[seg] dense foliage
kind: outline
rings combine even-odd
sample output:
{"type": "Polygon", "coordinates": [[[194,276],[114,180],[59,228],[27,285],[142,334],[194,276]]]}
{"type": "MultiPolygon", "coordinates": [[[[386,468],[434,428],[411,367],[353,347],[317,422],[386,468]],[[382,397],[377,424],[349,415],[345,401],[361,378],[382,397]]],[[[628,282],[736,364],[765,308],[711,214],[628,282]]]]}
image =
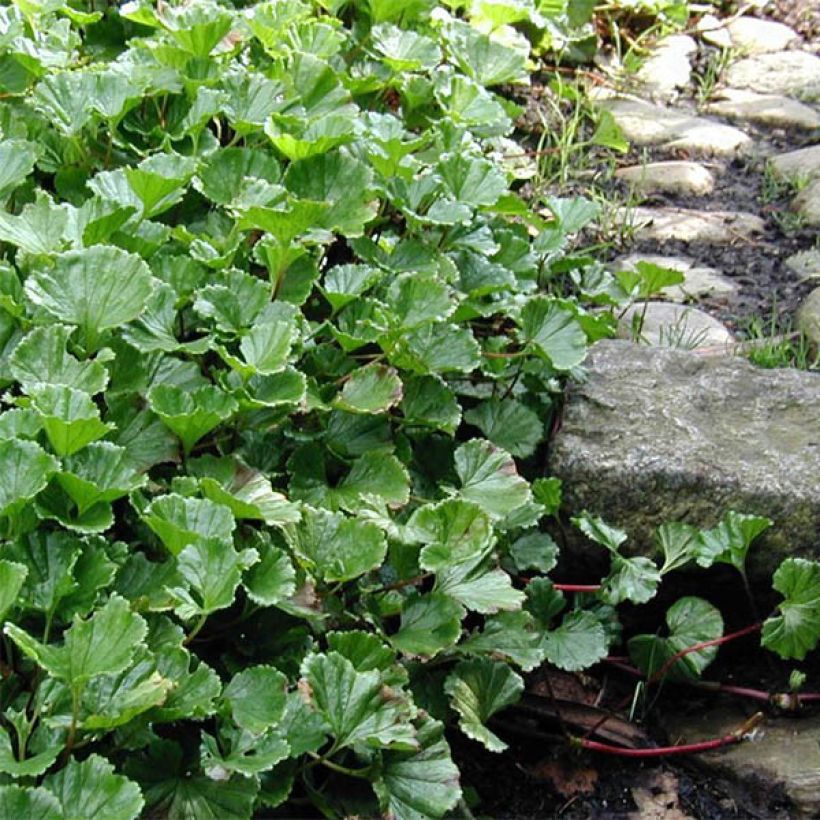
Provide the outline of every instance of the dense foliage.
{"type": "MultiPolygon", "coordinates": [[[[117,11],[57,0],[22,0],[0,9],[0,239],[0,382],[5,390],[0,418],[0,617],[6,620],[0,689],[0,817],[135,817],[145,810],[171,817],[245,818],[298,797],[333,815],[340,795],[327,778],[367,781],[372,787],[356,806],[402,817],[442,816],[460,800],[459,778],[443,733],[448,721],[493,751],[505,748],[486,720],[519,697],[524,672],[548,660],[563,669],[581,669],[599,660],[618,637],[615,605],[651,599],[663,574],[687,562],[742,561],[762,519],[734,517],[705,535],[675,524],[658,534],[664,563],[621,555],[623,534],[586,515],[576,523],[613,555],[601,593],[571,608],[548,579],[559,549],[541,525],[560,505],[560,482],[542,477],[544,444],[566,376],[579,376],[588,343],[612,332],[611,306],[671,283],[668,273],[650,268],[613,278],[574,252],[573,238],[598,212],[583,198],[525,202],[515,193],[523,151],[509,139],[516,109],[499,91],[527,79],[531,50],[585,29],[589,7],[517,0],[438,5],[427,0],[284,0],[256,5],[129,3],[117,11]]],[[[775,578],[787,601],[763,638],[786,657],[804,657],[820,633],[817,566],[793,560],[775,578]]],[[[670,637],[637,636],[629,650],[648,673],[688,641],[721,634],[722,620],[696,598],[669,616],[670,637]]],[[[700,672],[714,654],[704,650],[679,661],[680,674],[700,672]]]]}

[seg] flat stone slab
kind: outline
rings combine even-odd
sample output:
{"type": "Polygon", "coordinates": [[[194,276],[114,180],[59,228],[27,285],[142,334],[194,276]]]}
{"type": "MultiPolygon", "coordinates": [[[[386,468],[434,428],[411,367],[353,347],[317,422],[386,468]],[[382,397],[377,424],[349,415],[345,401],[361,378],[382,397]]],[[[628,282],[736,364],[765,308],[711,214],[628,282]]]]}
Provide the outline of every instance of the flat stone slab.
{"type": "Polygon", "coordinates": [[[812,179],[810,183],[798,193],[793,202],[793,206],[807,224],[811,226],[820,226],[820,177],[812,179]]]}
{"type": "Polygon", "coordinates": [[[809,294],[801,305],[797,313],[797,326],[814,345],[820,346],[820,287],[817,287],[809,294]]]}
{"type": "Polygon", "coordinates": [[[645,193],[661,192],[693,195],[698,196],[710,193],[714,188],[715,180],[713,174],[701,164],[688,161],[663,161],[623,168],[616,171],[615,177],[625,182],[638,192],[645,193]]]}
{"type": "Polygon", "coordinates": [[[795,180],[802,178],[809,179],[815,177],[820,177],[820,144],[785,153],[772,157],[769,161],[774,172],[782,177],[795,180]]]}
{"type": "Polygon", "coordinates": [[[757,54],[781,51],[799,36],[789,26],[773,21],[745,16],[741,16],[729,22],[726,27],[731,46],[740,50],[747,54],[757,54]]]}
{"type": "Polygon", "coordinates": [[[621,212],[621,221],[634,227],[636,237],[641,239],[697,241],[716,243],[728,243],[741,239],[746,239],[765,230],[765,223],[759,216],[744,212],[716,211],[701,211],[689,209],[637,207],[621,212]]]}
{"type": "MultiPolygon", "coordinates": [[[[750,551],[749,570],[756,577],[766,577],[787,554],[820,559],[820,481],[820,376],[795,369],[761,370],[742,358],[638,345],[627,341],[608,340],[595,343],[585,365],[589,376],[584,383],[570,385],[560,428],[551,446],[549,469],[564,482],[565,509],[574,514],[586,508],[629,533],[628,549],[635,553],[653,551],[653,531],[663,522],[681,520],[700,527],[713,527],[728,509],[769,516],[775,522],[750,551]]],[[[573,533],[573,546],[589,554],[590,546],[573,533]]]]}
{"type": "MultiPolygon", "coordinates": [[[[758,817],[820,817],[820,714],[800,718],[769,717],[754,731],[751,738],[741,743],[692,757],[692,764],[704,767],[710,778],[720,776],[729,782],[733,796],[741,808],[758,817]],[[792,802],[792,809],[787,815],[776,812],[773,805],[783,794],[792,802]]],[[[669,738],[682,743],[697,742],[723,736],[735,730],[744,723],[749,714],[736,707],[718,707],[691,716],[677,711],[663,718],[669,738]]]]}
{"type": "Polygon", "coordinates": [[[736,89],[728,88],[719,93],[719,98],[706,106],[706,112],[734,121],[779,128],[789,128],[812,129],[820,127],[820,114],[813,108],[790,97],[771,94],[761,94],[745,89],[736,89]]]}
{"type": "Polygon", "coordinates": [[[614,270],[634,270],[638,262],[646,262],[650,264],[678,271],[684,275],[684,282],[680,285],[676,285],[665,288],[660,292],[664,298],[680,303],[700,298],[729,299],[737,293],[737,285],[715,268],[697,265],[694,260],[684,257],[632,254],[615,260],[609,267],[614,270]]]}
{"type": "Polygon", "coordinates": [[[720,155],[732,155],[751,147],[752,139],[738,128],[705,118],[693,116],[685,112],[626,97],[614,97],[600,100],[599,105],[610,112],[627,139],[639,146],[658,146],[665,149],[720,155]]]}
{"type": "Polygon", "coordinates": [[[651,97],[662,100],[669,100],[676,96],[678,92],[689,84],[691,73],[690,57],[698,49],[695,41],[687,35],[672,35],[661,40],[653,49],[638,71],[636,78],[643,91],[651,97]]]}
{"type": "Polygon", "coordinates": [[[811,101],[820,100],[820,57],[801,51],[781,51],[757,55],[742,59],[730,66],[726,74],[727,85],[740,88],[747,88],[763,93],[783,94],[811,101]]]}
{"type": "Polygon", "coordinates": [[[732,343],[734,337],[721,322],[702,310],[675,303],[655,301],[633,303],[622,315],[619,320],[618,335],[625,339],[633,339],[652,346],[685,349],[724,347],[732,343]]]}

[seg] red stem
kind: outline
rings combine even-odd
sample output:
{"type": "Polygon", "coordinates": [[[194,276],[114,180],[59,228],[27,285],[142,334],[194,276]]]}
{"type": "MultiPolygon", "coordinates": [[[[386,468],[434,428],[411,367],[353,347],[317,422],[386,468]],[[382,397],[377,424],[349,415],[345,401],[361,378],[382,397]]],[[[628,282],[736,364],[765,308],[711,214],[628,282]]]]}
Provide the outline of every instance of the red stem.
{"type": "Polygon", "coordinates": [[[678,660],[693,652],[698,651],[713,646],[718,646],[760,630],[762,623],[756,623],[742,629],[719,638],[701,642],[685,648],[674,655],[653,674],[648,678],[647,683],[654,683],[663,678],[670,668],[676,664],[678,660]]]}
{"type": "Polygon", "coordinates": [[[698,753],[715,749],[741,742],[757,725],[763,718],[763,714],[758,712],[737,729],[723,737],[695,743],[664,747],[648,748],[625,748],[577,737],[571,737],[571,744],[588,750],[622,757],[635,758],[653,758],[698,753]]]}
{"type": "Polygon", "coordinates": [[[583,593],[587,592],[591,593],[599,591],[601,588],[601,584],[591,584],[587,585],[583,584],[561,584],[557,583],[552,586],[557,591],[571,593],[583,593]]]}

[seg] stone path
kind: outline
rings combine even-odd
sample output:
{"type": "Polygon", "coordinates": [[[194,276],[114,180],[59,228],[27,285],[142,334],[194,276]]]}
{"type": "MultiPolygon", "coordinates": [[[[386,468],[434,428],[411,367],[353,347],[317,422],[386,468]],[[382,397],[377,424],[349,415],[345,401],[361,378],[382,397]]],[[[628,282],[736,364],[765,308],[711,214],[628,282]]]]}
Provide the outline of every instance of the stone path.
{"type": "MultiPolygon", "coordinates": [[[[637,161],[619,168],[614,176],[639,204],[622,210],[618,217],[633,242],[628,264],[644,259],[683,271],[686,282],[675,291],[662,294],[666,300],[705,302],[708,309],[732,325],[745,314],[768,319],[773,305],[789,314],[784,319],[800,325],[811,339],[820,344],[820,192],[820,60],[818,43],[806,43],[791,27],[747,14],[724,22],[708,14],[700,20],[693,35],[672,35],[657,43],[643,66],[622,90],[597,89],[594,102],[610,114],[636,150],[631,156],[637,161]],[[727,48],[736,57],[707,95],[696,105],[696,69],[706,51],[714,55],[727,48]]],[[[673,338],[654,329],[652,339],[673,338]]],[[[668,310],[670,321],[678,314],[668,310]]],[[[653,306],[652,317],[661,315],[653,306]]]]}

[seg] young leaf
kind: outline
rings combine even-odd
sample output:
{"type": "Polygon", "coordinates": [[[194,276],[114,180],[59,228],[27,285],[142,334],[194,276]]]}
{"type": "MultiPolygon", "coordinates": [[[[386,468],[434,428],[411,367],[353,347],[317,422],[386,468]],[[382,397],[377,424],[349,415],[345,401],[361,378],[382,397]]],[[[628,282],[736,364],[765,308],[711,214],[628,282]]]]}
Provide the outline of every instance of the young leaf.
{"type": "Polygon", "coordinates": [[[186,453],[190,453],[194,444],[220,424],[234,415],[238,408],[236,400],[229,394],[212,385],[203,386],[192,392],[187,392],[181,388],[173,385],[158,385],[149,391],[148,400],[151,408],[169,429],[179,437],[186,453]]]}
{"type": "Polygon", "coordinates": [[[444,725],[428,717],[421,717],[416,723],[419,749],[411,752],[389,750],[383,751],[379,778],[373,782],[373,787],[380,801],[380,806],[385,815],[405,820],[442,817],[455,807],[461,794],[458,770],[451,758],[450,751],[444,736],[444,725]]]}
{"type": "Polygon", "coordinates": [[[28,574],[28,568],[24,565],[0,558],[0,622],[2,622],[10,608],[15,604],[19,593],[28,574]]]}
{"type": "Polygon", "coordinates": [[[30,500],[46,486],[50,477],[59,468],[59,462],[33,442],[20,440],[0,440],[0,461],[3,465],[3,470],[0,476],[0,517],[12,516],[21,511],[30,500]]]}
{"type": "Polygon", "coordinates": [[[518,569],[522,571],[531,570],[547,573],[555,567],[559,550],[558,546],[549,534],[536,531],[524,534],[513,543],[510,548],[510,554],[518,569]]]}
{"type": "Polygon", "coordinates": [[[788,558],[783,561],[774,575],[773,586],[785,598],[778,606],[779,614],[767,619],[763,625],[762,644],[784,658],[802,661],[808,652],[813,650],[820,639],[820,562],[797,558],[788,558]]]}
{"type": "Polygon", "coordinates": [[[514,461],[505,451],[477,438],[462,445],[455,451],[455,466],[461,485],[460,494],[464,499],[476,503],[493,517],[502,517],[531,499],[529,484],[518,475],[514,461]]]}
{"type": "Polygon", "coordinates": [[[261,559],[249,569],[245,574],[243,582],[249,598],[255,603],[264,606],[273,606],[290,597],[296,592],[296,574],[292,564],[285,551],[271,544],[257,544],[261,559]]]}
{"type": "Polygon", "coordinates": [[[32,406],[40,415],[42,425],[55,452],[61,456],[70,456],[105,435],[112,429],[113,425],[101,421],[98,408],[87,393],[64,386],[40,385],[32,394],[32,406]]]}
{"type": "Polygon", "coordinates": [[[407,597],[402,607],[401,623],[398,632],[389,639],[394,647],[406,655],[432,657],[456,643],[461,633],[461,621],[465,613],[463,607],[455,600],[441,593],[434,592],[423,595],[415,593],[407,597]]]}
{"type": "Polygon", "coordinates": [[[580,515],[571,519],[572,523],[593,541],[607,548],[613,555],[617,555],[621,544],[627,540],[627,535],[624,531],[606,524],[603,519],[585,511],[580,515]]]}
{"type": "Polygon", "coordinates": [[[656,534],[656,542],[664,557],[661,573],[663,575],[687,564],[694,558],[698,551],[698,533],[697,529],[681,522],[670,522],[659,527],[656,534]]]}
{"type": "Polygon", "coordinates": [[[0,816],[22,820],[63,820],[64,816],[59,803],[52,793],[43,787],[25,787],[14,785],[2,785],[0,789],[0,816]]]}
{"type": "Polygon", "coordinates": [[[645,557],[623,558],[619,556],[613,556],[611,569],[610,573],[603,583],[601,594],[602,599],[613,606],[628,600],[638,604],[647,602],[655,595],[661,579],[661,573],[653,561],[645,557]]]}
{"type": "Polygon", "coordinates": [[[351,580],[379,566],[385,558],[387,545],[383,534],[375,524],[328,511],[306,508],[301,523],[297,525],[286,525],[283,529],[289,545],[296,555],[313,574],[328,582],[346,581],[351,580]]]}
{"type": "Polygon", "coordinates": [[[53,268],[48,270],[38,269],[26,280],[25,287],[28,298],[59,321],[77,325],[82,329],[87,349],[92,351],[97,349],[102,331],[117,327],[138,317],[144,308],[153,289],[153,282],[149,268],[139,257],[112,246],[97,245],[86,249],[57,254],[53,268]]]}
{"type": "Polygon", "coordinates": [[[518,700],[524,688],[523,680],[507,664],[483,658],[478,658],[460,662],[446,679],[445,688],[453,708],[459,715],[459,726],[467,736],[479,742],[492,752],[500,752],[507,748],[506,744],[485,726],[486,722],[495,714],[518,700]]]}
{"type": "Polygon", "coordinates": [[[431,571],[447,568],[450,564],[463,562],[485,554],[495,541],[490,518],[478,504],[457,499],[449,499],[434,505],[429,504],[417,509],[408,522],[408,530],[413,537],[426,545],[422,550],[419,559],[421,568],[431,571]]]}
{"type": "Polygon", "coordinates": [[[567,371],[581,364],[586,356],[586,335],[572,312],[559,306],[554,299],[539,296],[529,300],[521,311],[521,325],[524,340],[532,345],[537,353],[545,358],[557,371],[567,371]]]}
{"type": "MultiPolygon", "coordinates": [[[[718,609],[704,599],[693,597],[685,597],[680,599],[667,610],[666,621],[669,632],[667,637],[646,634],[636,636],[628,642],[629,654],[634,663],[650,678],[678,653],[697,644],[719,638],[723,633],[723,619],[718,609]]],[[[670,678],[676,680],[696,680],[717,655],[718,646],[711,646],[688,653],[676,661],[667,672],[670,678]]]]}
{"type": "Polygon", "coordinates": [[[417,748],[414,728],[409,720],[413,715],[412,707],[405,699],[396,693],[385,692],[380,673],[375,671],[358,672],[350,661],[335,652],[329,652],[325,655],[314,654],[307,657],[302,666],[302,675],[308,684],[312,704],[326,721],[334,738],[334,748],[340,749],[361,743],[378,748],[417,748]]]}
{"type": "Polygon", "coordinates": [[[571,672],[576,672],[590,667],[604,658],[608,650],[608,642],[606,633],[600,621],[592,613],[584,611],[577,611],[567,614],[560,626],[544,634],[542,644],[547,661],[560,669],[571,672]]]}
{"type": "Polygon", "coordinates": [[[169,494],[155,499],[142,513],[143,520],[160,539],[172,555],[176,556],[188,545],[196,542],[201,539],[215,540],[227,544],[231,544],[236,521],[228,508],[209,500],[187,498],[174,494],[169,494]]]}
{"type": "Polygon", "coordinates": [[[175,612],[185,620],[209,615],[215,611],[229,607],[233,603],[237,586],[240,582],[242,571],[256,561],[258,556],[253,549],[238,553],[231,544],[221,539],[198,539],[181,550],[177,557],[178,574],[187,582],[187,587],[175,587],[169,590],[174,600],[175,612]]]}
{"type": "Polygon", "coordinates": [[[104,390],[108,382],[108,374],[103,364],[97,361],[80,361],[66,350],[72,329],[64,325],[53,324],[46,327],[38,327],[29,332],[19,343],[10,357],[9,364],[11,374],[28,394],[41,385],[64,386],[94,395],[104,390]]]}
{"type": "Polygon", "coordinates": [[[744,514],[729,510],[718,526],[713,529],[703,531],[700,535],[700,543],[697,549],[697,561],[700,566],[708,567],[715,563],[727,563],[735,567],[741,574],[745,575],[745,564],[749,548],[756,538],[774,523],[766,517],[744,514]]]}
{"type": "Polygon", "coordinates": [[[104,441],[91,443],[74,455],[64,459],[63,468],[56,476],[58,482],[75,503],[80,515],[97,503],[109,503],[128,494],[146,483],[147,476],[139,474],[129,459],[127,449],[104,441]]]}
{"type": "Polygon", "coordinates": [[[450,435],[454,435],[461,421],[461,409],[454,395],[441,378],[435,375],[412,376],[404,381],[402,401],[400,407],[407,422],[414,425],[439,429],[450,435]]]}
{"type": "Polygon", "coordinates": [[[224,689],[223,696],[229,705],[234,722],[247,731],[258,734],[278,723],[284,712],[286,701],[287,679],[282,673],[270,666],[253,666],[245,669],[234,676],[224,689]]]}
{"type": "Polygon", "coordinates": [[[402,399],[402,383],[395,369],[376,364],[372,364],[353,372],[346,381],[340,394],[335,403],[338,408],[348,412],[363,413],[382,413],[397,404],[402,399]]]}
{"type": "Polygon", "coordinates": [[[514,612],[502,612],[486,618],[483,631],[472,635],[460,644],[459,649],[463,654],[506,658],[518,665],[525,671],[530,671],[543,662],[544,652],[539,635],[534,631],[535,623],[532,615],[524,610],[514,612]]]}
{"type": "Polygon", "coordinates": [[[493,399],[483,402],[465,414],[465,420],[479,428],[492,443],[508,451],[511,455],[522,458],[533,454],[536,447],[546,435],[545,426],[534,411],[512,398],[502,399],[493,399]]]}
{"type": "Polygon", "coordinates": [[[0,142],[0,199],[5,199],[16,187],[22,183],[33,170],[39,153],[37,146],[33,143],[16,139],[7,139],[0,142]]]}
{"type": "Polygon", "coordinates": [[[94,676],[122,671],[129,665],[136,651],[143,646],[143,640],[147,631],[147,625],[141,617],[131,612],[127,600],[114,594],[106,604],[85,621],[75,616],[71,626],[64,635],[63,644],[59,646],[42,644],[13,624],[6,624],[5,632],[23,652],[34,660],[54,677],[64,680],[72,687],[79,687],[94,676]]]}

